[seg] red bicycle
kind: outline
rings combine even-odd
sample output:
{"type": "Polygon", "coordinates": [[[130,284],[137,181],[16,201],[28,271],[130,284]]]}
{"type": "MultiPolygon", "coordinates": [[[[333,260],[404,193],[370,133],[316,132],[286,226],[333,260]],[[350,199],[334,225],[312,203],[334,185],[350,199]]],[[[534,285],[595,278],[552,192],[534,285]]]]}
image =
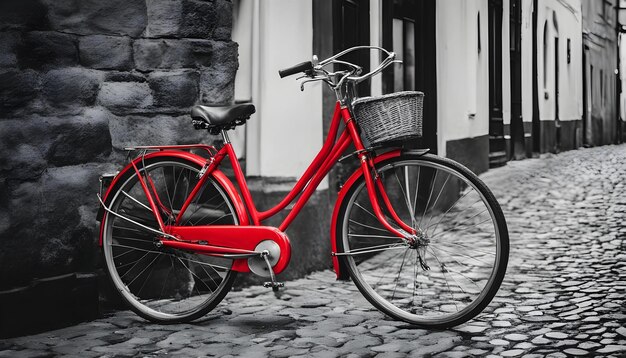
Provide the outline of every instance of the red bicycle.
{"type": "Polygon", "coordinates": [[[281,77],[302,73],[303,83],[322,80],[336,92],[337,102],[328,135],[319,153],[288,195],[274,207],[264,212],[257,209],[226,131],[242,124],[256,111],[252,104],[217,107],[195,106],[191,114],[194,126],[222,136],[223,142],[219,149],[208,145],[138,146],[127,149],[140,153],[110,180],[106,193],[100,198],[101,244],[110,279],[132,311],[149,320],[162,323],[184,322],[199,318],[214,308],[230,289],[237,272],[251,272],[271,279],[265,285],[276,290],[283,285],[274,277],[288,266],[291,254],[290,242],[285,231],[331,168],[341,159],[357,159],[359,167],[341,187],[333,213],[331,227],[332,261],[338,278],[351,278],[363,295],[377,308],[391,317],[417,325],[431,327],[450,327],[467,321],[482,311],[494,297],[505,275],[509,246],[505,218],[494,196],[480,179],[465,167],[451,160],[429,154],[427,150],[403,149],[403,142],[421,135],[422,92],[401,92],[374,98],[356,98],[356,85],[396,62],[394,53],[377,47],[362,46],[349,49],[320,62],[315,59],[278,72],[281,77]],[[364,49],[381,51],[387,56],[375,70],[363,75],[360,66],[339,59],[349,52],[364,49]],[[294,201],[294,206],[279,227],[262,226],[263,221],[284,209],[294,201]],[[218,167],[228,155],[239,190],[218,167]],[[340,158],[352,143],[357,151],[340,158]],[[335,71],[328,70],[333,64],[344,69],[335,71]],[[206,152],[205,156],[194,154],[193,150],[206,152]]]}

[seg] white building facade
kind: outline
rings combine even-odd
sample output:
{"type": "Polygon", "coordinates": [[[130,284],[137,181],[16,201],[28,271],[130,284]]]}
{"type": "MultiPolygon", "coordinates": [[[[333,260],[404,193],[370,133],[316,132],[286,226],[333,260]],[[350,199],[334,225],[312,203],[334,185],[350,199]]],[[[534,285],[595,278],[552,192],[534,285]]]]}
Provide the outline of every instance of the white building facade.
{"type": "MultiPolygon", "coordinates": [[[[237,128],[236,148],[245,158],[247,175],[259,179],[253,182],[264,195],[281,197],[304,171],[323,143],[335,102],[333,93],[321,84],[307,85],[303,93],[294,78],[279,79],[278,70],[309,59],[315,54],[322,60],[348,47],[369,44],[395,51],[404,62],[374,78],[359,94],[373,96],[404,90],[417,90],[425,92],[423,138],[411,144],[460,162],[478,174],[512,159],[522,159],[541,153],[572,149],[583,145],[584,136],[583,17],[582,0],[361,0],[235,0],[234,6],[233,40],[239,43],[239,70],[235,89],[237,101],[253,101],[258,110],[243,130],[237,128]]],[[[327,216],[338,188],[351,172],[351,167],[339,165],[319,188],[316,211],[327,216]]],[[[381,57],[372,51],[348,58],[367,69],[376,67],[381,57]]],[[[322,240],[327,240],[327,234],[321,228],[318,234],[303,233],[304,236],[323,235],[322,240]]]]}

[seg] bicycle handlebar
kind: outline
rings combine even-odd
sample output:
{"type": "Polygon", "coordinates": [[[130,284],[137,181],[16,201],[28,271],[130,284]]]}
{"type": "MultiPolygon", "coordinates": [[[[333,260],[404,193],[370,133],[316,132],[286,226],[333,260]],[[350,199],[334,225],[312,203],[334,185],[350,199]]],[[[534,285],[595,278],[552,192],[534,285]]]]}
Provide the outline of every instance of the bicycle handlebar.
{"type": "Polygon", "coordinates": [[[379,73],[388,66],[393,63],[403,62],[395,59],[396,53],[387,51],[383,48],[375,46],[356,46],[343,51],[318,63],[317,59],[314,55],[314,61],[306,61],[288,68],[278,71],[281,78],[299,73],[303,73],[310,78],[302,83],[321,80],[324,81],[334,88],[340,87],[346,80],[358,83],[363,81],[379,73]],[[387,56],[379,65],[376,69],[360,76],[361,67],[351,63],[337,59],[349,53],[360,49],[377,50],[384,52],[387,56]],[[331,73],[322,68],[330,64],[342,64],[352,68],[350,71],[342,71],[331,73]],[[331,79],[336,75],[340,75],[341,79],[336,83],[331,79]]]}
{"type": "Polygon", "coordinates": [[[285,69],[277,71],[279,72],[279,76],[282,78],[293,75],[298,73],[310,71],[313,69],[313,63],[310,61],[306,61],[301,63],[285,69]]]}

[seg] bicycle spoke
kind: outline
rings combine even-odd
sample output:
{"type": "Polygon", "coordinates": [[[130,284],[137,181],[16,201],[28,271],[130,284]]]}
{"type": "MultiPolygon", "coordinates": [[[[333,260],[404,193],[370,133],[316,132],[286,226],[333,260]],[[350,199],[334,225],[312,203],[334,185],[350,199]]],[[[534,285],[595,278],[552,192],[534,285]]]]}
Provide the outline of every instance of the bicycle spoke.
{"type": "MultiPolygon", "coordinates": [[[[433,233],[437,231],[436,230],[439,224],[452,208],[454,208],[458,202],[462,199],[469,193],[473,191],[474,189],[470,190],[472,191],[469,190],[464,194],[455,200],[455,201],[447,210],[441,217],[435,226],[435,229],[433,229],[433,233]]],[[[432,226],[428,226],[422,231],[426,232],[432,226]]]]}
{"type": "Polygon", "coordinates": [[[367,228],[384,232],[388,233],[389,231],[385,229],[377,228],[373,226],[368,225],[355,221],[357,220],[350,219],[349,222],[359,225],[363,227],[367,228]]]}
{"type": "Polygon", "coordinates": [[[153,212],[151,208],[144,204],[139,201],[126,192],[122,190],[121,193],[139,205],[147,210],[151,212],[153,212]]]}
{"type": "MultiPolygon", "coordinates": [[[[433,210],[435,208],[439,198],[441,195],[450,177],[450,174],[448,174],[446,178],[446,179],[442,185],[440,190],[433,204],[433,210]]],[[[426,225],[428,227],[433,217],[434,213],[432,211],[429,219],[426,225]]]]}
{"type": "MultiPolygon", "coordinates": [[[[131,286],[133,282],[151,266],[160,256],[157,255],[139,274],[135,276],[135,277],[132,281],[127,284],[127,286],[131,286]]],[[[130,272],[132,269],[128,271],[130,272]]]]}
{"type": "Polygon", "coordinates": [[[409,250],[405,250],[398,274],[396,277],[395,282],[394,289],[392,293],[391,300],[392,301],[394,299],[398,283],[399,279],[403,269],[406,256],[409,250]]]}
{"type": "Polygon", "coordinates": [[[432,185],[431,186],[430,191],[427,202],[422,215],[418,224],[421,228],[422,221],[428,209],[432,195],[434,187],[434,183],[436,182],[436,178],[438,173],[438,171],[435,171],[433,177],[432,182],[431,180],[432,185]]]}
{"type": "Polygon", "coordinates": [[[355,205],[360,208],[364,211],[368,213],[371,216],[377,220],[379,219],[375,215],[365,208],[359,204],[355,202],[355,205]]]}
{"type": "Polygon", "coordinates": [[[471,256],[466,255],[458,252],[453,252],[437,247],[438,250],[445,252],[451,255],[456,255],[470,259],[481,263],[485,265],[485,266],[489,266],[491,265],[483,261],[477,259],[471,256]]]}
{"type": "MultiPolygon", "coordinates": [[[[448,266],[446,266],[446,269],[449,271],[456,273],[465,278],[477,287],[479,290],[480,292],[481,287],[477,284],[472,279],[453,269],[452,269],[448,266]]],[[[450,258],[461,266],[465,266],[455,258],[453,256],[449,256],[450,258]]],[[[431,251],[435,249],[435,247],[430,247],[431,249],[431,251]]],[[[438,247],[437,249],[441,251],[438,247]]],[[[434,251],[433,254],[434,256],[434,251]]]]}
{"type": "Polygon", "coordinates": [[[357,234],[349,234],[349,236],[353,237],[368,238],[366,237],[375,238],[381,238],[396,239],[400,239],[396,236],[392,236],[378,235],[357,234]]]}
{"type": "Polygon", "coordinates": [[[436,261],[439,263],[441,271],[446,282],[446,287],[447,287],[450,294],[450,296],[457,310],[457,312],[459,311],[457,303],[454,300],[454,295],[451,289],[448,281],[446,277],[445,266],[438,258],[436,254],[435,254],[433,250],[430,251],[433,252],[433,256],[434,256],[436,261]]]}
{"type": "MultiPolygon", "coordinates": [[[[449,229],[449,231],[453,231],[461,224],[471,220],[481,214],[487,211],[487,207],[480,212],[467,219],[464,220],[456,224],[455,225],[453,228],[449,229]]],[[[430,237],[432,239],[441,235],[443,233],[441,232],[438,234],[434,234],[434,235],[430,237]]],[[[491,218],[489,218],[479,224],[472,226],[477,226],[489,220],[491,220],[491,218]]]]}
{"type": "Polygon", "coordinates": [[[413,207],[416,213],[417,211],[417,200],[419,188],[419,180],[421,171],[421,167],[418,167],[418,170],[416,182],[416,187],[414,199],[413,203],[413,207]]]}
{"type": "Polygon", "coordinates": [[[402,186],[402,185],[396,171],[394,169],[394,175],[395,177],[403,197],[406,206],[409,211],[410,216],[411,214],[412,221],[412,225],[415,220],[413,217],[413,214],[411,206],[409,200],[410,200],[408,194],[408,187],[406,193],[402,186]]]}
{"type": "Polygon", "coordinates": [[[453,245],[461,247],[464,250],[469,250],[484,254],[489,255],[494,255],[495,257],[496,253],[494,252],[488,252],[479,250],[474,247],[470,247],[456,243],[452,242],[447,242],[444,244],[449,245],[453,245]]]}
{"type": "Polygon", "coordinates": [[[403,249],[407,249],[406,245],[398,246],[388,246],[382,245],[382,247],[381,248],[373,249],[375,248],[369,249],[362,249],[352,250],[341,253],[337,253],[334,255],[339,256],[352,256],[356,255],[363,254],[378,252],[390,250],[403,249]]]}
{"type": "MultiPolygon", "coordinates": [[[[148,281],[148,280],[152,274],[156,265],[152,265],[152,263],[148,266],[151,266],[150,272],[148,274],[148,276],[147,276],[139,290],[137,295],[139,296],[148,281]]],[[[159,255],[157,258],[159,260],[163,257],[159,255]]],[[[154,263],[154,260],[153,261],[154,263]]]]}
{"type": "Polygon", "coordinates": [[[167,198],[170,205],[170,213],[173,213],[174,211],[174,207],[172,202],[172,198],[169,192],[169,191],[166,174],[165,172],[165,168],[162,167],[161,169],[163,176],[163,180],[167,198]]]}

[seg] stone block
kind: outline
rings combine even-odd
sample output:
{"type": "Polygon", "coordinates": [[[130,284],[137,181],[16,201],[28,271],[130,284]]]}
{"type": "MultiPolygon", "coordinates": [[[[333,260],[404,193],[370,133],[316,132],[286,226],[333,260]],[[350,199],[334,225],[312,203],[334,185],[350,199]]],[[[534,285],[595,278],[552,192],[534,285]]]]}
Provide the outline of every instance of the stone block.
{"type": "Polygon", "coordinates": [[[0,281],[4,287],[27,282],[34,277],[47,277],[74,271],[90,271],[97,260],[98,248],[94,243],[97,236],[97,228],[95,218],[97,207],[96,193],[98,189],[98,176],[104,170],[108,169],[108,165],[89,164],[48,169],[38,181],[18,183],[11,192],[9,200],[10,214],[10,228],[1,237],[5,250],[0,251],[0,281]]]}
{"type": "Polygon", "coordinates": [[[53,29],[83,35],[99,34],[118,35],[126,35],[136,38],[142,34],[147,24],[147,12],[145,0],[111,0],[107,1],[95,0],[68,0],[64,1],[52,0],[44,0],[49,8],[48,18],[53,29]]]}
{"type": "Polygon", "coordinates": [[[21,40],[19,33],[15,32],[0,32],[0,67],[17,67],[17,58],[16,49],[17,45],[21,40]]]}
{"type": "Polygon", "coordinates": [[[210,38],[216,40],[227,41],[231,39],[232,19],[232,2],[224,0],[209,1],[195,0],[147,0],[148,23],[145,34],[146,37],[180,37],[206,39],[210,38]]]}
{"type": "Polygon", "coordinates": [[[211,38],[213,32],[216,27],[220,17],[225,16],[231,17],[233,13],[218,13],[214,2],[209,2],[198,0],[182,0],[181,21],[179,31],[179,36],[191,38],[200,38],[202,39],[211,38]]]}
{"type": "Polygon", "coordinates": [[[200,92],[201,103],[207,105],[227,105],[232,103],[234,99],[234,82],[231,77],[219,71],[211,70],[201,71],[200,92]]]}
{"type": "Polygon", "coordinates": [[[145,37],[159,37],[176,36],[180,27],[182,20],[182,1],[178,0],[146,0],[147,12],[147,16],[148,22],[145,33],[145,37]]]}
{"type": "Polygon", "coordinates": [[[55,107],[66,107],[74,105],[89,106],[94,104],[103,75],[99,71],[88,70],[80,68],[65,68],[52,70],[45,74],[43,78],[43,94],[49,104],[55,107]]]}
{"type": "Polygon", "coordinates": [[[71,35],[55,32],[47,32],[35,31],[35,32],[24,33],[22,42],[18,46],[17,52],[19,64],[21,68],[29,68],[38,69],[63,66],[72,66],[78,64],[78,54],[75,37],[71,35]]]}
{"type": "Polygon", "coordinates": [[[214,2],[215,10],[217,14],[219,14],[215,28],[213,29],[212,38],[216,40],[225,41],[230,41],[232,36],[232,8],[233,6],[231,1],[219,0],[214,2]]]}
{"type": "Polygon", "coordinates": [[[180,40],[147,40],[143,39],[135,41],[133,49],[135,64],[136,68],[141,71],[147,71],[155,69],[181,68],[194,66],[190,53],[190,47],[187,42],[180,40]]]}
{"type": "Polygon", "coordinates": [[[85,36],[79,39],[79,45],[80,61],[83,66],[96,69],[130,69],[133,67],[132,56],[131,39],[128,37],[99,35],[85,36]]]}
{"type": "Polygon", "coordinates": [[[231,104],[234,99],[234,72],[225,72],[219,69],[206,69],[201,71],[200,82],[200,100],[202,104],[213,105],[222,105],[231,104]]]}
{"type": "Polygon", "coordinates": [[[76,165],[106,159],[111,151],[111,139],[108,126],[108,121],[115,116],[101,108],[86,109],[82,115],[62,118],[34,116],[31,120],[5,120],[0,122],[0,177],[16,180],[31,180],[40,177],[45,168],[51,166],[76,165]]]}
{"type": "Polygon", "coordinates": [[[189,107],[195,104],[198,97],[199,79],[200,77],[198,72],[193,71],[177,70],[179,71],[158,72],[154,72],[150,75],[149,80],[150,88],[153,90],[153,94],[156,106],[175,107],[189,107]]]}
{"type": "Polygon", "coordinates": [[[125,110],[139,108],[145,108],[151,106],[153,102],[152,94],[149,85],[146,83],[132,82],[104,82],[101,87],[98,96],[98,102],[109,109],[114,112],[124,112],[125,110]]]}
{"type": "Polygon", "coordinates": [[[45,5],[39,0],[4,0],[0,2],[0,30],[12,29],[25,30],[45,30],[50,26],[47,17],[47,10],[45,5]]]}
{"type": "Polygon", "coordinates": [[[206,131],[195,130],[192,125],[190,116],[171,116],[159,115],[154,117],[134,116],[116,118],[111,120],[109,126],[112,140],[112,144],[115,149],[121,150],[126,147],[136,145],[159,145],[182,144],[190,144],[211,141],[206,131]]]}
{"type": "Polygon", "coordinates": [[[200,90],[201,102],[205,104],[223,104],[232,102],[234,94],[234,79],[238,67],[237,54],[237,44],[233,42],[214,42],[210,57],[212,64],[210,67],[201,69],[200,90]]]}
{"type": "Polygon", "coordinates": [[[106,158],[111,153],[111,138],[108,124],[111,114],[101,109],[95,108],[91,108],[86,110],[82,116],[74,117],[55,126],[54,131],[55,136],[54,141],[46,154],[49,164],[57,166],[73,165],[98,161],[106,158]]]}
{"type": "MultiPolygon", "coordinates": [[[[40,176],[47,166],[47,162],[44,158],[43,154],[39,148],[30,144],[22,143],[15,147],[11,148],[9,152],[3,150],[2,154],[0,156],[0,172],[5,178],[14,179],[27,180],[37,178],[40,176]]],[[[4,149],[5,145],[4,143],[0,144],[0,148],[4,149]]],[[[19,129],[17,128],[13,128],[12,131],[19,129]]]]}
{"type": "Polygon", "coordinates": [[[31,70],[22,71],[12,70],[7,70],[3,71],[0,71],[0,117],[3,117],[8,113],[4,111],[27,106],[32,100],[36,98],[39,84],[39,79],[36,72],[31,70]]]}
{"type": "MultiPolygon", "coordinates": [[[[165,39],[156,40],[152,39],[144,39],[135,41],[133,48],[135,64],[136,68],[141,71],[146,71],[158,69],[197,68],[210,66],[214,63],[214,59],[222,57],[222,55],[215,52],[225,48],[221,43],[209,40],[165,39]]],[[[236,59],[237,54],[235,47],[234,55],[236,59]]]]}

